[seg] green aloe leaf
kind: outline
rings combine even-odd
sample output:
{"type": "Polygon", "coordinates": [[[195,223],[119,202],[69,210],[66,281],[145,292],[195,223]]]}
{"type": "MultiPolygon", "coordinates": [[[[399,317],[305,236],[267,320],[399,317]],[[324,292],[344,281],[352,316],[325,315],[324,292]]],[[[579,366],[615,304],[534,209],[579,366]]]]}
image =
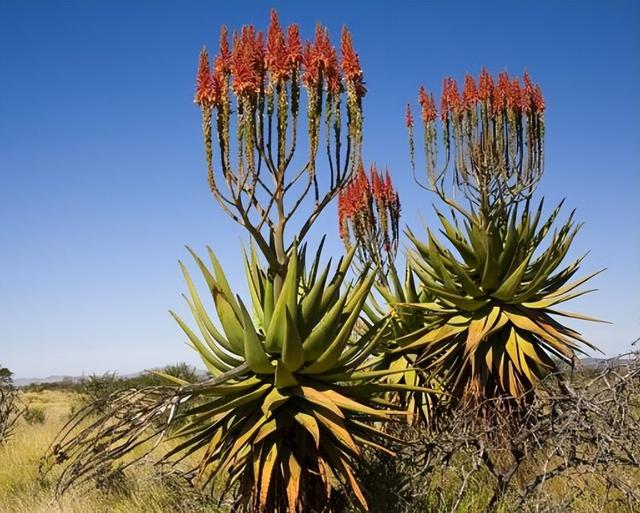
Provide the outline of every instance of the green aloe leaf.
{"type": "Polygon", "coordinates": [[[244,353],[247,363],[252,371],[258,374],[273,374],[275,370],[271,362],[269,357],[263,347],[256,332],[252,321],[243,303],[239,301],[241,312],[243,317],[244,337],[244,353]]]}
{"type": "Polygon", "coordinates": [[[303,366],[305,361],[304,351],[298,330],[295,322],[287,309],[285,317],[285,334],[282,352],[282,361],[287,368],[292,372],[295,372],[303,366]]]}

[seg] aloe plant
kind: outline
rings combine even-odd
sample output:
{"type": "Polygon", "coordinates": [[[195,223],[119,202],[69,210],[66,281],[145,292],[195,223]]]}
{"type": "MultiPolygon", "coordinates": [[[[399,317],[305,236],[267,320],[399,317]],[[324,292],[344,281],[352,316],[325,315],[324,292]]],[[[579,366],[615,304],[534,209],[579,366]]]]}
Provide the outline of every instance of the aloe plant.
{"type": "Polygon", "coordinates": [[[453,223],[438,212],[444,235],[453,250],[449,249],[428,229],[428,242],[421,241],[409,230],[408,235],[415,248],[410,252],[410,265],[426,290],[434,294],[434,301],[412,303],[410,307],[429,312],[430,328],[402,350],[422,349],[421,360],[442,373],[457,396],[470,395],[478,398],[502,396],[522,397],[545,373],[558,370],[558,361],[572,363],[573,358],[585,348],[596,349],[576,331],[559,323],[555,318],[562,316],[578,319],[595,320],[582,315],[555,309],[557,305],[585,293],[577,288],[598,273],[571,282],[584,257],[578,259],[565,267],[561,265],[580,226],[571,216],[551,237],[546,247],[541,247],[561,209],[559,205],[545,221],[541,222],[543,203],[533,212],[528,201],[520,214],[516,205],[507,213],[494,210],[485,217],[476,215],[464,219],[462,229],[456,215],[452,214],[453,223]]]}
{"type": "Polygon", "coordinates": [[[213,252],[209,250],[211,269],[193,252],[194,258],[212,294],[221,329],[217,328],[205,309],[187,269],[183,269],[189,292],[187,300],[199,329],[197,334],[178,316],[173,314],[212,374],[218,376],[236,370],[225,382],[199,391],[203,404],[185,410],[180,416],[190,421],[175,434],[183,440],[169,455],[204,450],[197,473],[203,485],[221,476],[228,476],[229,484],[238,483],[239,509],[255,511],[321,511],[335,479],[341,480],[353,494],[362,510],[368,509],[364,493],[356,478],[354,468],[363,446],[391,453],[380,441],[394,439],[375,426],[397,412],[380,396],[391,391],[404,391],[413,387],[379,381],[390,372],[362,368],[378,345],[386,321],[375,323],[353,344],[350,337],[364,306],[374,279],[374,274],[365,272],[352,284],[344,284],[345,276],[354,254],[353,250],[341,261],[331,277],[329,265],[321,269],[319,249],[307,273],[303,250],[299,256],[294,246],[281,293],[276,297],[273,290],[273,279],[261,265],[253,251],[246,259],[253,314],[241,299],[232,295],[228,282],[213,252]]]}
{"type": "Polygon", "coordinates": [[[438,411],[438,406],[446,400],[446,393],[439,375],[436,371],[428,369],[416,362],[421,351],[405,351],[404,348],[426,332],[433,323],[428,312],[422,311],[417,316],[415,311],[406,305],[422,304],[432,301],[434,295],[421,285],[416,285],[415,275],[411,268],[407,265],[404,282],[400,280],[396,266],[392,264],[389,268],[386,283],[376,282],[374,286],[375,290],[371,295],[364,308],[368,320],[375,325],[387,319],[381,350],[377,356],[376,369],[388,369],[393,372],[385,379],[391,383],[402,384],[425,389],[424,391],[414,390],[412,394],[394,395],[394,399],[409,413],[408,421],[413,422],[431,423],[438,411]]]}
{"type": "MultiPolygon", "coordinates": [[[[419,351],[422,367],[439,371],[455,398],[526,397],[544,373],[558,370],[558,361],[570,362],[585,348],[595,349],[577,332],[557,321],[559,315],[583,320],[591,318],[555,309],[556,305],[583,294],[577,288],[597,273],[570,283],[583,258],[562,268],[562,263],[580,227],[574,220],[574,214],[550,236],[550,231],[560,211],[562,203],[543,221],[543,202],[532,208],[532,196],[543,174],[544,120],[545,103],[541,90],[525,72],[523,82],[500,72],[496,83],[484,68],[477,83],[467,74],[461,95],[455,79],[445,78],[439,117],[433,97],[422,87],[419,92],[428,182],[425,187],[436,193],[452,210],[449,218],[436,210],[445,241],[440,241],[431,230],[427,230],[427,241],[422,241],[409,229],[407,234],[414,246],[409,255],[409,265],[433,300],[411,303],[413,310],[429,313],[423,332],[395,351],[419,351]],[[444,160],[441,169],[437,142],[438,116],[444,141],[444,160]],[[445,191],[445,179],[452,168],[453,194],[445,191]],[[455,195],[456,190],[470,206],[464,208],[455,195]]],[[[407,108],[411,160],[414,164],[413,115],[407,108]]]]}

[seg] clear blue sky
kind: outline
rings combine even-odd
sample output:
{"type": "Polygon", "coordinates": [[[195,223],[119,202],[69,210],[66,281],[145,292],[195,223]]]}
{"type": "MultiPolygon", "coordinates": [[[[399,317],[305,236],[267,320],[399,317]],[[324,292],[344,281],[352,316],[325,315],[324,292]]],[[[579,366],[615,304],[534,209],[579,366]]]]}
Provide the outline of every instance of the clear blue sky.
{"type": "MultiPolygon", "coordinates": [[[[419,211],[432,224],[431,197],[414,186],[409,171],[402,111],[421,83],[438,90],[443,76],[478,72],[481,66],[520,74],[526,69],[542,85],[548,106],[546,172],[540,191],[553,203],[564,197],[585,223],[572,255],[591,250],[583,271],[610,268],[592,283],[601,290],[575,303],[572,308],[610,320],[612,325],[575,324],[608,355],[623,351],[640,333],[640,206],[640,5],[637,1],[345,2],[290,2],[30,1],[3,1],[0,6],[0,362],[23,377],[115,371],[125,373],[182,360],[199,362],[166,310],[171,307],[186,314],[180,295],[185,289],[176,259],[186,259],[185,243],[203,252],[206,243],[213,245],[236,285],[243,283],[239,260],[241,233],[210,198],[206,185],[198,111],[191,102],[198,51],[203,44],[214,46],[220,24],[236,27],[247,22],[266,28],[270,6],[278,7],[283,23],[296,21],[309,37],[317,20],[327,24],[335,37],[345,22],[351,28],[364,68],[369,91],[365,105],[365,158],[391,167],[403,204],[404,222],[419,228],[419,211]]],[[[318,228],[331,233],[330,252],[339,254],[334,206],[327,210],[318,228]]]]}

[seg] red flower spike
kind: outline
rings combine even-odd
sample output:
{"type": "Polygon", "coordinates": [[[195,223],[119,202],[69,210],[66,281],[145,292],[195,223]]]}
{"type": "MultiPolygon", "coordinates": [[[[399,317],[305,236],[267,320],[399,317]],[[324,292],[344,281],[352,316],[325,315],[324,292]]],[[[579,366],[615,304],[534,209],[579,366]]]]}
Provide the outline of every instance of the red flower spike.
{"type": "Polygon", "coordinates": [[[406,109],[405,121],[407,128],[413,128],[414,124],[414,120],[410,105],[408,103],[406,109]]]}
{"type": "Polygon", "coordinates": [[[386,196],[384,184],[379,175],[375,164],[372,164],[370,172],[371,176],[372,188],[373,196],[376,201],[384,201],[386,196]]]}
{"type": "Polygon", "coordinates": [[[242,30],[240,37],[234,34],[234,44],[231,56],[231,70],[233,77],[232,86],[236,95],[256,94],[259,92],[262,84],[264,68],[264,55],[263,36],[261,32],[256,33],[253,26],[245,26],[242,30]]]}
{"type": "Polygon", "coordinates": [[[536,85],[534,90],[533,101],[534,108],[540,113],[544,112],[545,108],[545,103],[540,86],[536,85]]]}
{"type": "Polygon", "coordinates": [[[360,64],[359,57],[353,48],[351,35],[347,28],[343,27],[341,38],[341,46],[342,60],[341,64],[344,75],[347,80],[358,81],[361,79],[363,73],[360,64]]]}
{"type": "Polygon", "coordinates": [[[535,92],[534,87],[527,72],[525,72],[523,77],[524,87],[521,91],[521,108],[523,112],[529,112],[531,109],[535,92]]]}
{"type": "Polygon", "coordinates": [[[316,28],[316,35],[314,44],[315,50],[315,56],[316,66],[322,66],[322,72],[327,84],[328,90],[335,94],[340,94],[341,86],[340,70],[338,64],[337,54],[335,49],[331,44],[327,28],[318,24],[316,28]]]}
{"type": "Polygon", "coordinates": [[[465,77],[465,84],[463,94],[463,100],[464,104],[467,109],[472,109],[475,105],[478,99],[478,91],[475,84],[473,77],[468,74],[465,77]]]}
{"type": "MultiPolygon", "coordinates": [[[[427,94],[425,89],[422,85],[419,91],[419,101],[421,108],[421,116],[424,122],[427,123],[434,121],[437,117],[437,112],[432,94],[427,94]]],[[[443,113],[445,112],[444,103],[443,105],[443,113]]],[[[443,102],[445,100],[443,94],[443,102]]],[[[443,118],[444,120],[444,113],[443,118]]]]}
{"type": "Polygon", "coordinates": [[[327,82],[328,90],[335,95],[340,94],[342,89],[341,76],[336,49],[331,45],[326,57],[328,64],[324,71],[327,82]]]}
{"type": "Polygon", "coordinates": [[[507,101],[509,94],[511,83],[508,75],[506,72],[502,72],[499,74],[497,87],[494,88],[493,101],[493,106],[494,114],[496,114],[504,108],[506,107],[507,101]]]}
{"type": "Polygon", "coordinates": [[[303,81],[307,87],[312,88],[317,85],[319,78],[318,62],[316,56],[317,52],[314,43],[306,42],[303,49],[302,58],[304,68],[303,81]]]}
{"type": "Polygon", "coordinates": [[[487,69],[483,67],[481,71],[479,79],[478,94],[478,98],[482,101],[486,101],[492,98],[494,89],[493,77],[488,73],[487,69]]]}
{"type": "Polygon", "coordinates": [[[285,80],[288,78],[289,67],[288,54],[284,34],[281,28],[276,11],[272,9],[270,17],[270,22],[267,37],[267,42],[265,58],[265,63],[266,67],[271,73],[274,81],[285,80]]]}
{"type": "Polygon", "coordinates": [[[205,107],[213,105],[215,99],[214,94],[214,84],[210,70],[208,52],[204,48],[200,53],[198,70],[196,80],[196,92],[194,98],[194,103],[205,107]]]}
{"type": "Polygon", "coordinates": [[[442,103],[442,115],[444,120],[446,111],[450,111],[455,114],[457,114],[461,111],[462,105],[462,101],[458,92],[457,82],[451,78],[446,78],[444,81],[442,103]]]}
{"type": "Polygon", "coordinates": [[[287,49],[289,66],[293,68],[302,62],[302,46],[300,38],[299,29],[298,25],[293,24],[288,27],[287,38],[287,49]]]}
{"type": "Polygon", "coordinates": [[[394,189],[388,169],[385,170],[384,186],[386,199],[390,205],[392,204],[396,196],[395,189],[394,189]]]}
{"type": "Polygon", "coordinates": [[[508,94],[507,99],[507,106],[512,109],[516,108],[520,108],[522,101],[522,97],[520,83],[518,77],[514,77],[510,82],[508,94]]]}
{"type": "Polygon", "coordinates": [[[231,55],[229,50],[228,35],[227,27],[223,25],[221,28],[219,43],[220,73],[226,74],[230,71],[231,55]]]}

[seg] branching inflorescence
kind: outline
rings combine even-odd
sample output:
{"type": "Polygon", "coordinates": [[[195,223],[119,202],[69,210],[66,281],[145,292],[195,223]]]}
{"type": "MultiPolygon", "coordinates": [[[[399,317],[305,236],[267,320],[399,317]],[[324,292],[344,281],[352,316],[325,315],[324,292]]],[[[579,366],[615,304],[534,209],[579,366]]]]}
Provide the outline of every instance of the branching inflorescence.
{"type": "Polygon", "coordinates": [[[201,108],[209,184],[212,194],[227,214],[248,230],[276,274],[284,276],[288,250],[292,247],[284,241],[285,228],[306,197],[313,191],[314,206],[297,233],[298,243],[304,238],[319,214],[353,175],[361,156],[362,130],[362,99],[366,92],[358,55],[353,48],[350,33],[344,27],[341,39],[341,58],[331,43],[327,29],[318,24],[313,41],[302,42],[297,25],[290,25],[286,31],[280,25],[276,12],[272,11],[267,36],[247,25],[238,33],[234,32],[230,47],[226,27],[222,28],[218,53],[211,69],[207,50],[203,49],[200,56],[195,101],[201,108]],[[299,121],[303,92],[306,97],[306,114],[309,152],[305,160],[293,173],[294,153],[298,140],[299,121]],[[325,147],[329,173],[319,178],[315,168],[322,143],[325,147]],[[220,172],[215,169],[213,146],[214,131],[217,136],[220,172]],[[320,142],[324,131],[325,142],[320,142]],[[346,124],[342,119],[346,111],[346,124]]]}
{"type": "MultiPolygon", "coordinates": [[[[487,70],[483,68],[477,81],[470,75],[466,76],[462,94],[455,79],[447,77],[444,81],[439,114],[433,96],[421,86],[419,93],[420,112],[424,130],[424,145],[428,182],[425,187],[436,192],[445,200],[452,202],[453,195],[446,193],[444,182],[448,171],[452,169],[453,186],[460,189],[474,205],[501,204],[505,205],[530,197],[543,174],[544,101],[540,87],[525,73],[522,82],[516,77],[510,78],[506,72],[499,73],[496,83],[487,70]],[[444,151],[441,159],[438,154],[438,117],[440,121],[444,151]]],[[[411,107],[407,105],[406,122],[409,133],[411,160],[415,177],[414,120],[411,107]]]]}
{"type": "Polygon", "coordinates": [[[352,181],[340,192],[338,200],[338,216],[340,236],[348,250],[355,244],[358,248],[358,254],[361,264],[373,261],[378,268],[380,277],[384,279],[390,266],[394,262],[398,246],[400,209],[399,198],[387,169],[384,174],[379,173],[375,165],[371,166],[369,177],[360,163],[358,171],[352,181]]]}

